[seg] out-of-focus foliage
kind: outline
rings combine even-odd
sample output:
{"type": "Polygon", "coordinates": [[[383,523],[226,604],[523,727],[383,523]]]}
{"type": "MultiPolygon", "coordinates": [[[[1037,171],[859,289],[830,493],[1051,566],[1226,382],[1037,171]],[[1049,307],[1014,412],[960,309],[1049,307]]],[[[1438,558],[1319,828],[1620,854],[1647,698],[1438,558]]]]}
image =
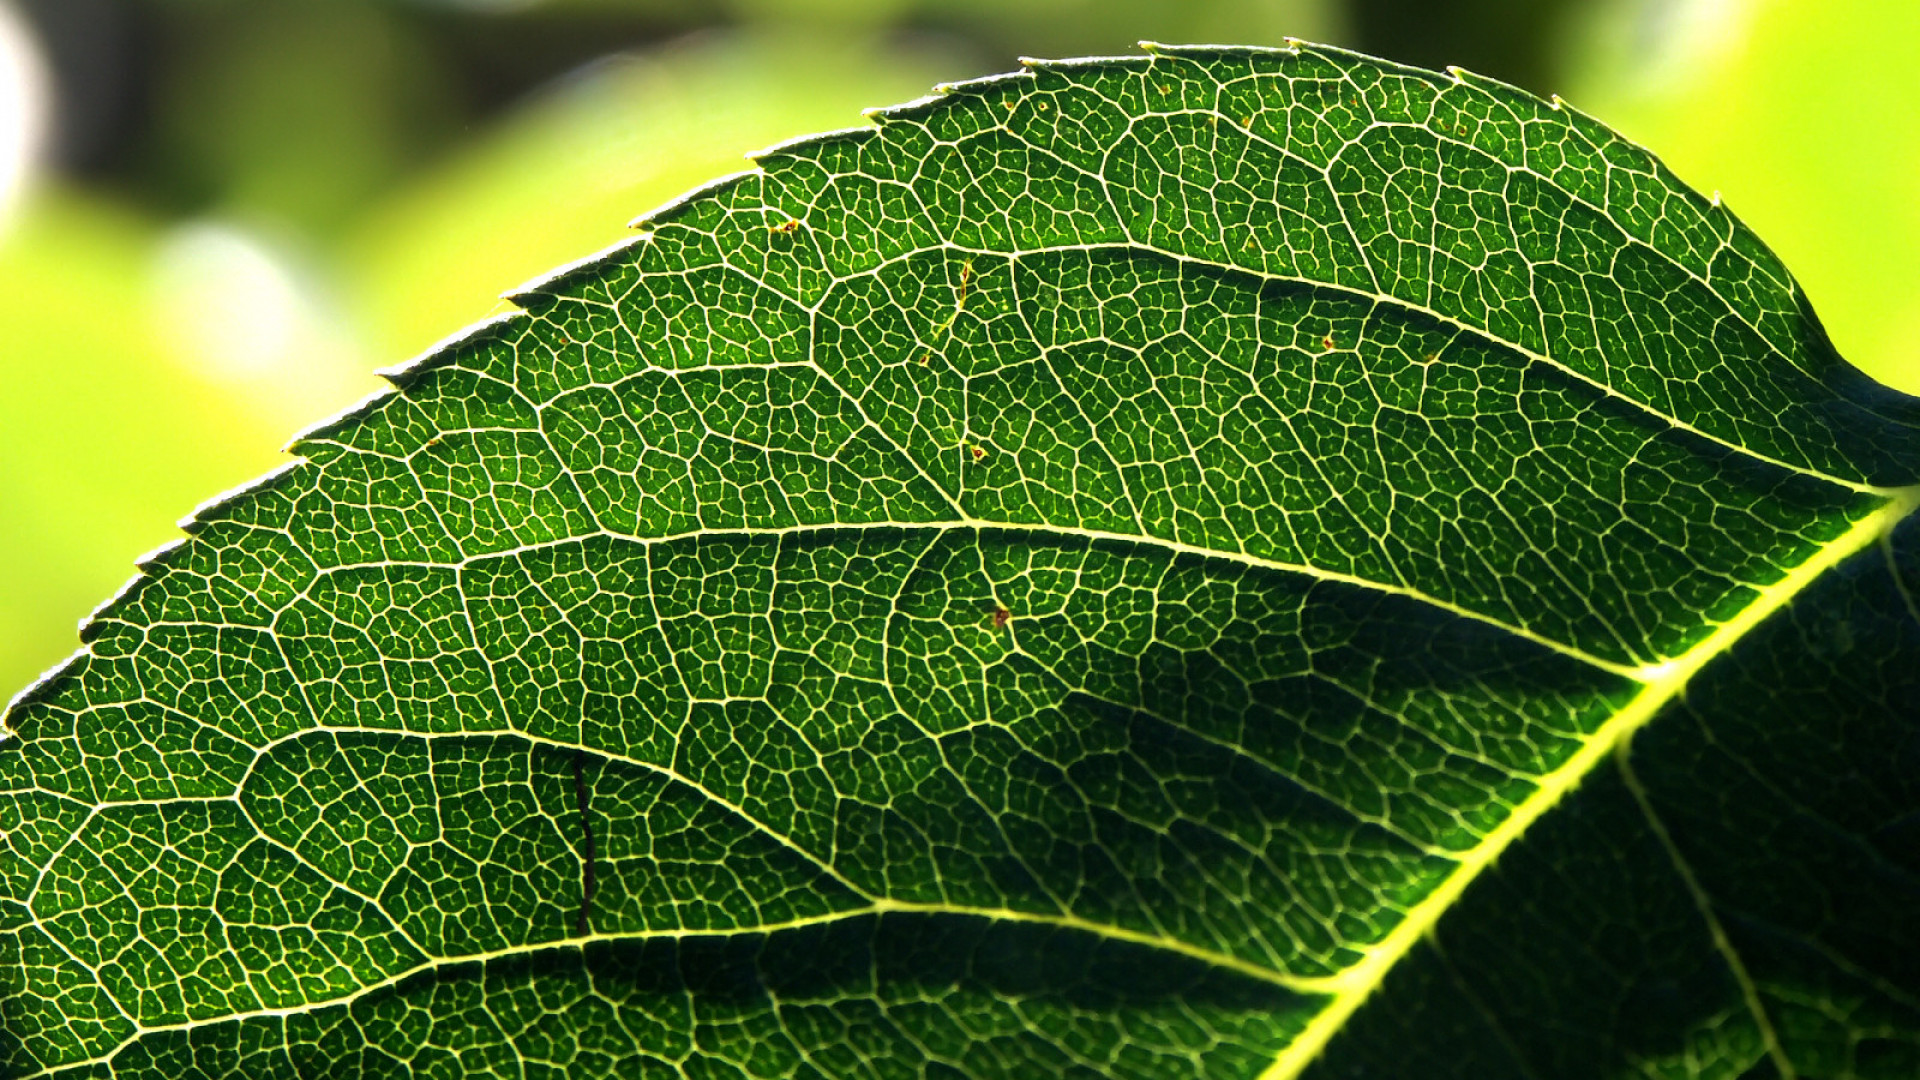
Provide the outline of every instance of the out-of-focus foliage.
{"type": "Polygon", "coordinates": [[[10,219],[32,163],[45,139],[47,80],[46,70],[18,14],[0,3],[0,228],[10,219]]]}
{"type": "Polygon", "coordinates": [[[354,222],[372,198],[455,136],[451,89],[434,50],[384,10],[364,3],[266,3],[201,11],[184,23],[178,60],[155,87],[157,112],[151,154],[166,195],[188,203],[212,203],[228,211],[271,216],[317,234],[354,222]]]}
{"type": "Polygon", "coordinates": [[[101,206],[43,193],[0,250],[0,327],[4,327],[5,392],[0,393],[0,676],[15,684],[73,649],[75,620],[128,575],[128,557],[170,539],[170,523],[211,492],[236,484],[276,464],[287,413],[263,405],[247,386],[223,382],[205,370],[180,365],[146,318],[145,292],[155,229],[101,206]]]}
{"type": "Polygon", "coordinates": [[[372,353],[393,363],[492,311],[488,299],[545,271],[625,239],[628,220],[704,180],[749,167],[742,154],[814,128],[858,125],[862,108],[876,101],[903,99],[925,92],[944,53],[934,48],[890,50],[792,32],[705,35],[639,56],[613,57],[549,90],[490,133],[370,208],[342,247],[345,278],[356,290],[372,353]]]}
{"type": "Polygon", "coordinates": [[[1920,71],[1912,44],[1920,38],[1920,5],[1872,0],[1618,0],[1597,10],[1572,37],[1574,68],[1566,96],[1646,145],[1658,147],[1669,165],[1701,190],[1719,190],[1733,210],[1775,248],[1801,281],[1842,354],[1880,381],[1911,391],[1920,390],[1920,71]]]}

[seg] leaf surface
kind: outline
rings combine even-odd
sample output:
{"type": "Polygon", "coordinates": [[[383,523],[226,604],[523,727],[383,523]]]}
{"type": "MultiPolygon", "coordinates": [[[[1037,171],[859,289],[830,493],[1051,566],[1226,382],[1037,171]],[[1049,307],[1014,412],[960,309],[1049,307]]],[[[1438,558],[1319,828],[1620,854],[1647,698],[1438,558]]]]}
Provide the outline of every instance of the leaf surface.
{"type": "Polygon", "coordinates": [[[16,702],[0,764],[0,1052],[13,1075],[104,1076],[1616,1076],[1909,1076],[1920,1061],[1920,525],[1920,403],[1870,383],[1835,355],[1790,275],[1744,227],[1597,123],[1501,85],[1301,45],[1287,50],[1155,49],[1142,58],[1042,64],[875,115],[876,127],[796,142],[646,218],[635,241],[523,289],[520,307],[392,374],[399,389],[305,435],[296,465],[208,508],[87,627],[81,655],[16,702]]]}

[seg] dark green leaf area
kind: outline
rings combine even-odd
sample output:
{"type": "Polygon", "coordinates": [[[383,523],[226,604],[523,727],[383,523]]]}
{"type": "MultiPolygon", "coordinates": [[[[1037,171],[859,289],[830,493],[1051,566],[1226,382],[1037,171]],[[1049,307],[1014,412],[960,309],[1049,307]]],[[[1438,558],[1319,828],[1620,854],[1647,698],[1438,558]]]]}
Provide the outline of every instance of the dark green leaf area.
{"type": "Polygon", "coordinates": [[[1471,1076],[1491,1080],[1600,1080],[1629,1074],[1727,1079],[1771,1075],[1761,1034],[1688,889],[1617,771],[1597,773],[1474,884],[1433,937],[1414,948],[1304,1075],[1309,1080],[1355,1077],[1471,1076]]]}
{"type": "Polygon", "coordinates": [[[1796,599],[1791,607],[1698,679],[1674,713],[1636,740],[1632,760],[1652,813],[1664,823],[1679,858],[1689,865],[1746,968],[1798,1075],[1901,1077],[1920,1072],[1920,820],[1920,613],[1914,603],[1920,579],[1920,523],[1910,518],[1882,545],[1869,549],[1796,599]],[[1774,860],[1786,860],[1799,870],[1783,876],[1774,860]]]}
{"type": "Polygon", "coordinates": [[[166,1076],[180,1080],[279,1080],[360,1077],[562,1078],[567,1077],[921,1076],[949,1080],[980,1074],[1104,1078],[1254,1077],[1310,1016],[1318,1002],[1187,960],[1055,929],[897,916],[858,919],[769,936],[598,944],[425,972],[341,1005],[288,1016],[261,1017],[144,1036],[102,1066],[53,1074],[61,1078],[166,1076]]]}
{"type": "Polygon", "coordinates": [[[1393,597],[1126,544],[973,529],[887,530],[646,542],[599,538],[475,564],[467,572],[475,622],[511,726],[560,745],[580,745],[668,772],[819,863],[858,894],[920,904],[1065,916],[1161,935],[1297,973],[1326,973],[1346,964],[1344,948],[1377,938],[1449,864],[1443,853],[1472,844],[1533,789],[1529,780],[1565,758],[1625,687],[1470,621],[1393,597]],[[1250,899],[1295,880],[1328,884],[1279,910],[1250,899]],[[1410,640],[1428,643],[1417,669],[1390,669],[1382,660],[1410,640]]]}
{"type": "MultiPolygon", "coordinates": [[[[164,645],[114,623],[101,629],[86,684],[51,688],[20,714],[32,754],[9,755],[9,881],[39,924],[9,931],[12,949],[39,948],[77,994],[96,968],[103,993],[144,1025],[332,1001],[431,961],[526,949],[586,934],[638,936],[778,927],[897,902],[944,912],[1006,912],[1126,931],[1288,974],[1331,974],[1380,937],[1557,764],[1627,695],[1629,684],[1479,622],[1374,590],[1139,544],[1016,530],[890,527],[777,535],[727,534],[646,542],[601,536],[441,567],[352,567],[318,573],[272,623],[286,659],[213,695],[179,686],[179,662],[136,662],[164,645]],[[58,797],[30,777],[71,777],[58,797]],[[114,696],[148,711],[137,726],[114,696]]],[[[193,544],[162,559],[126,603],[163,609],[171,592],[204,593],[205,565],[193,544]]],[[[129,1032],[124,1020],[88,1039],[24,1044],[45,1065],[103,1053],[129,1032]]],[[[49,1024],[64,1002],[19,1004],[49,1024]]],[[[320,474],[297,469],[274,484],[294,489],[320,474]]]]}
{"type": "Polygon", "coordinates": [[[1778,1076],[1906,1079],[1920,1072],[1920,922],[1920,818],[1920,612],[1912,603],[1920,572],[1920,528],[1909,519],[1884,546],[1855,555],[1698,675],[1685,696],[1634,738],[1630,754],[1577,790],[1476,884],[1428,944],[1409,957],[1308,1076],[1416,1075],[1442,1066],[1484,1077],[1778,1076]]]}

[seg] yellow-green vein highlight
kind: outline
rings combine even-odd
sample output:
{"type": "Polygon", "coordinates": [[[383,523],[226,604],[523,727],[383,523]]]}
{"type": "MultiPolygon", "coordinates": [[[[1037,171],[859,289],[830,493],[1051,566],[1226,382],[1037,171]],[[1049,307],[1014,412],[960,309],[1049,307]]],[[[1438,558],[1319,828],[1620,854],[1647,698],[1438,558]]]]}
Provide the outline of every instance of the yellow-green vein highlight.
{"type": "Polygon", "coordinates": [[[1889,500],[1772,584],[1759,589],[1756,599],[1687,652],[1670,661],[1642,669],[1644,685],[1634,698],[1590,737],[1583,747],[1553,772],[1542,778],[1538,790],[1474,848],[1461,854],[1460,865],[1388,935],[1366,951],[1361,961],[1319,985],[1335,993],[1332,1001],[1272,1063],[1259,1080],[1293,1080],[1307,1068],[1412,947],[1432,930],[1473,881],[1533,824],[1672,700],[1681,695],[1693,675],[1843,560],[1868,548],[1920,506],[1920,486],[1894,490],[1889,500]]]}
{"type": "Polygon", "coordinates": [[[1702,918],[1715,949],[1722,957],[1741,993],[1743,1001],[1754,1020],[1764,1049],[1782,1080],[1799,1080],[1799,1074],[1783,1050],[1777,1033],[1761,999],[1759,991],[1739,954],[1734,948],[1707,892],[1680,851],[1631,764],[1632,742],[1630,738],[1621,745],[1616,758],[1623,780],[1702,918]]]}

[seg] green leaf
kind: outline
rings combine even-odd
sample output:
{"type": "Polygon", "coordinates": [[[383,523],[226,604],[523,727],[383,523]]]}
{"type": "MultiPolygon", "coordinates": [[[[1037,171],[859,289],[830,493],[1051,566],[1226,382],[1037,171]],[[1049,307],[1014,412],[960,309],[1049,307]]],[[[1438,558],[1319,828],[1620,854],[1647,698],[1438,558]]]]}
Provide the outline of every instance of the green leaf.
{"type": "Polygon", "coordinates": [[[0,1051],[14,1075],[112,1076],[1288,1077],[1893,1076],[1920,1069],[1920,403],[1872,384],[1836,356],[1789,275],[1749,231],[1594,121],[1503,86],[1302,45],[1282,51],[1156,48],[1143,58],[1039,64],[874,116],[878,127],[796,142],[648,217],[634,242],[522,290],[522,308],[393,373],[400,389],[306,435],[298,464],[210,507],[88,626],[81,656],[17,701],[0,767],[0,1051]]]}

